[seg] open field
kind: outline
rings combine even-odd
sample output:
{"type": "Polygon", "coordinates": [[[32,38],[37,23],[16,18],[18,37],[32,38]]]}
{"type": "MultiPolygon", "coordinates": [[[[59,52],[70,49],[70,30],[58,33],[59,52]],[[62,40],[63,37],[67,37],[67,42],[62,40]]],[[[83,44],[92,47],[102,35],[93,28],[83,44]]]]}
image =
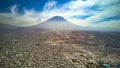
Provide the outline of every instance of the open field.
{"type": "Polygon", "coordinates": [[[111,66],[111,68],[114,68],[114,64],[120,64],[120,33],[118,32],[102,32],[84,31],[56,31],[38,30],[1,30],[0,33],[0,68],[86,68],[91,66],[89,65],[93,65],[92,68],[102,68],[99,62],[102,62],[106,64],[110,64],[111,66]]]}

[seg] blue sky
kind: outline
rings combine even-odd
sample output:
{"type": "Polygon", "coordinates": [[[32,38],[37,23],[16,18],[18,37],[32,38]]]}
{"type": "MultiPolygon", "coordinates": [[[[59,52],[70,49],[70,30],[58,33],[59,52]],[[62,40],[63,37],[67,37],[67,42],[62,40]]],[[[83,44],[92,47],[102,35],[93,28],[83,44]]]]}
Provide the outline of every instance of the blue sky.
{"type": "MultiPolygon", "coordinates": [[[[20,12],[24,11],[23,8],[25,7],[27,9],[34,9],[36,11],[42,11],[42,9],[43,9],[45,4],[49,1],[53,1],[51,0],[0,0],[0,6],[1,4],[0,8],[0,12],[8,12],[11,10],[9,9],[11,6],[18,5],[19,11],[20,12]]],[[[56,0],[59,4],[57,5],[61,5],[65,3],[71,1],[69,0],[56,0]]]]}
{"type": "Polygon", "coordinates": [[[77,25],[89,27],[102,28],[107,29],[112,28],[113,30],[116,29],[120,29],[120,8],[119,10],[120,4],[120,0],[0,0],[0,23],[4,23],[19,26],[31,26],[42,22],[56,15],[61,16],[65,18],[72,23],[77,25]]]}

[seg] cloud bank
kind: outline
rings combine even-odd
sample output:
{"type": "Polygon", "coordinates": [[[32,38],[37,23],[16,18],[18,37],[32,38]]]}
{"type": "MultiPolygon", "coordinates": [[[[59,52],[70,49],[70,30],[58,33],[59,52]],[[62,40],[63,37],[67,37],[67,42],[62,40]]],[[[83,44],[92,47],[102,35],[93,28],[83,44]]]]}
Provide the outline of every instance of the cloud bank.
{"type": "Polygon", "coordinates": [[[58,2],[53,0],[49,1],[44,5],[43,10],[44,11],[38,12],[32,9],[24,9],[24,14],[21,14],[16,10],[19,9],[17,5],[12,6],[11,8],[11,12],[9,13],[0,13],[0,19],[1,23],[5,23],[14,25],[19,26],[31,26],[42,22],[54,16],[59,15],[57,16],[62,16],[68,20],[73,23],[81,26],[94,27],[99,27],[112,28],[116,28],[120,29],[120,9],[119,11],[120,3],[119,5],[120,1],[120,0],[71,0],[70,2],[60,5],[58,5],[58,2]]]}

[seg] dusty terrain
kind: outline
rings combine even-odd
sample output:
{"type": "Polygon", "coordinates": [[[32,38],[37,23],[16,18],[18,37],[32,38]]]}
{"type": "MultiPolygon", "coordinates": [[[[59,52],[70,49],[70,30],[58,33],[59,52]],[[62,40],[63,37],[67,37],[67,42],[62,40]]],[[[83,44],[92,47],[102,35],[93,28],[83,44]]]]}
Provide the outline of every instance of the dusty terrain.
{"type": "Polygon", "coordinates": [[[98,63],[101,62],[106,63],[111,65],[111,68],[115,68],[112,66],[116,63],[119,64],[120,62],[120,33],[116,32],[102,32],[84,31],[59,31],[33,30],[1,30],[0,33],[0,68],[85,68],[90,67],[90,63],[93,63],[93,67],[91,68],[102,68],[100,64],[98,63]]]}

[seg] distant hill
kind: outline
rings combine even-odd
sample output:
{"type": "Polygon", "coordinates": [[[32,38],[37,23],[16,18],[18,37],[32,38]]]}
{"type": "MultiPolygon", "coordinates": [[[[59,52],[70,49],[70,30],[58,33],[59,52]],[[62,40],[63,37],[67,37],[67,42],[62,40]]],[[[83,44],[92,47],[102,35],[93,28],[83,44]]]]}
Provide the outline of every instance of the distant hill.
{"type": "Polygon", "coordinates": [[[7,24],[0,23],[0,29],[16,29],[18,27],[14,26],[7,24]]]}

